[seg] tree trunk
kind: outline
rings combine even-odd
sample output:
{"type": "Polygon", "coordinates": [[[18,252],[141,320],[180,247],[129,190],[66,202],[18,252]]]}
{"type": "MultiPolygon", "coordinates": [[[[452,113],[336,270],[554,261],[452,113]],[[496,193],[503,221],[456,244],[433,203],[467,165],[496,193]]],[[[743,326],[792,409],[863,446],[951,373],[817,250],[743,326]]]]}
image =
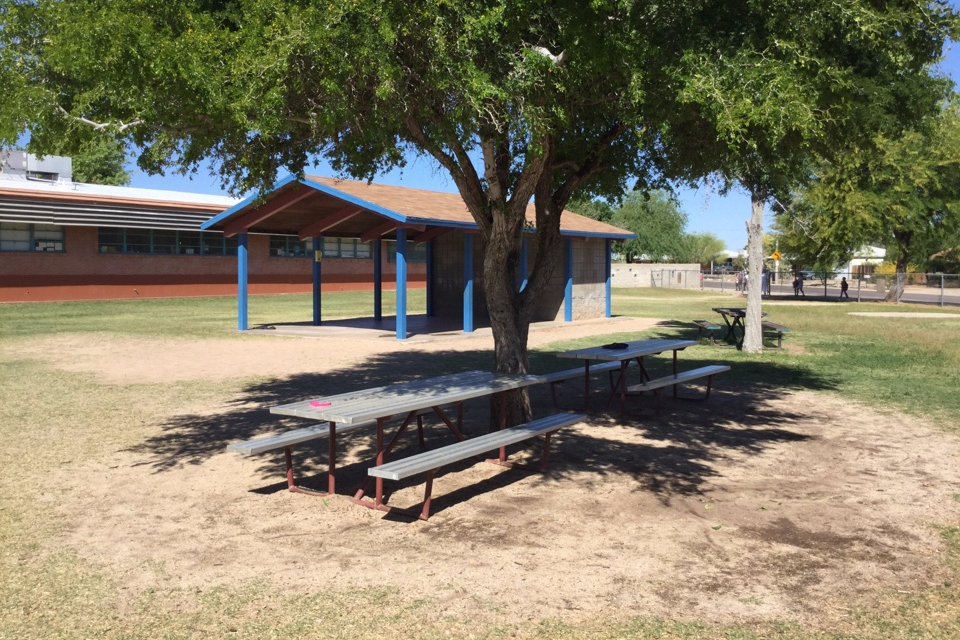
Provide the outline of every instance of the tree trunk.
{"type": "Polygon", "coordinates": [[[744,321],[745,328],[742,350],[751,353],[761,353],[763,349],[762,336],[762,296],[761,296],[763,257],[762,236],[765,199],[751,188],[751,200],[752,214],[750,219],[747,223],[748,241],[748,266],[749,280],[747,290],[747,309],[744,321]]]}
{"type": "Polygon", "coordinates": [[[906,232],[894,232],[894,236],[898,246],[898,255],[895,266],[895,271],[890,289],[885,297],[885,301],[899,303],[902,296],[906,279],[906,275],[909,259],[909,253],[912,237],[912,233],[906,232]]]}
{"type": "MultiPolygon", "coordinates": [[[[517,289],[517,280],[523,225],[521,221],[506,215],[493,216],[493,223],[489,237],[484,239],[484,278],[483,283],[494,341],[494,369],[496,373],[515,374],[529,374],[527,342],[530,323],[524,321],[521,306],[521,297],[517,289]]],[[[507,403],[507,425],[512,426],[529,420],[532,416],[528,393],[524,391],[510,392],[507,403]]],[[[500,400],[494,396],[491,400],[491,429],[498,428],[500,423],[500,400]]]]}
{"type": "MultiPolygon", "coordinates": [[[[550,285],[561,255],[560,216],[563,206],[545,193],[538,193],[537,210],[536,256],[524,292],[517,292],[519,256],[524,224],[521,215],[495,215],[489,238],[485,240],[484,287],[494,340],[494,369],[496,373],[515,374],[529,374],[527,342],[530,324],[535,314],[538,302],[550,285]]],[[[510,393],[507,403],[507,425],[519,424],[533,418],[527,390],[510,393]]],[[[491,429],[498,429],[500,422],[500,403],[495,399],[491,401],[491,429]]]]}

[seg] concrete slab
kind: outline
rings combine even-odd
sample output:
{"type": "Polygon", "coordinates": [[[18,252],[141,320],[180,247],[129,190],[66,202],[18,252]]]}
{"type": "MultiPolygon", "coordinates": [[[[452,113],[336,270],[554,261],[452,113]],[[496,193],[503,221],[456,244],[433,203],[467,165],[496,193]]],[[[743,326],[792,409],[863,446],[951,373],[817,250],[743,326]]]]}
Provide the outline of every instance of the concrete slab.
{"type": "MultiPolygon", "coordinates": [[[[311,338],[347,338],[380,340],[385,339],[396,339],[395,317],[384,317],[379,323],[372,318],[356,318],[325,320],[317,327],[308,322],[296,323],[281,323],[255,326],[243,333],[248,334],[311,338]]],[[[419,342],[455,338],[460,339],[472,337],[485,338],[493,335],[490,326],[478,326],[472,334],[463,332],[461,323],[448,318],[429,318],[424,315],[410,315],[407,319],[408,338],[406,342],[419,342]]],[[[569,323],[561,321],[548,321],[531,323],[530,332],[562,327],[606,325],[631,320],[625,317],[615,317],[573,321],[569,323]]]]}

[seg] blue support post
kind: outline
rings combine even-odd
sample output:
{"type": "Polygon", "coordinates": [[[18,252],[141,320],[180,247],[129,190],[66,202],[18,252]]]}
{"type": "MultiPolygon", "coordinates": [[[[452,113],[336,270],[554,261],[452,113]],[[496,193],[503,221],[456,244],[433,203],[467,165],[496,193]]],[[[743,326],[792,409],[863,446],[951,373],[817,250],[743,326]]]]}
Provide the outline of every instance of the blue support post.
{"type": "Polygon", "coordinates": [[[520,284],[518,290],[522,292],[526,287],[528,283],[528,242],[527,238],[522,238],[519,266],[519,270],[520,284]]]}
{"type": "Polygon", "coordinates": [[[572,322],[573,310],[573,248],[571,239],[565,239],[564,250],[565,282],[564,293],[564,322],[572,322]]]}
{"type": "Polygon", "coordinates": [[[434,292],[433,279],[433,275],[434,267],[433,263],[434,253],[434,244],[432,240],[427,243],[426,250],[426,317],[434,317],[434,303],[433,296],[434,292]]]}
{"type": "Polygon", "coordinates": [[[406,229],[398,227],[396,243],[396,335],[398,340],[405,340],[407,336],[407,290],[406,229]]]}
{"type": "Polygon", "coordinates": [[[321,323],[321,294],[322,272],[322,241],[321,237],[317,236],[312,239],[313,248],[314,252],[312,269],[313,287],[313,325],[318,327],[321,323]]]}
{"type": "Polygon", "coordinates": [[[470,333],[474,331],[474,313],[473,302],[474,274],[473,266],[474,258],[474,240],[473,235],[469,233],[464,233],[464,282],[463,305],[463,328],[464,332],[470,333]]]}
{"type": "Polygon", "coordinates": [[[240,233],[238,236],[238,246],[237,250],[238,266],[238,330],[243,331],[248,330],[248,237],[247,233],[240,233]]]}
{"type": "Polygon", "coordinates": [[[380,322],[382,318],[382,242],[378,237],[373,243],[374,273],[374,317],[376,322],[380,322]]]}
{"type": "Polygon", "coordinates": [[[612,272],[612,241],[608,240],[605,243],[605,317],[609,318],[612,317],[611,292],[612,272]]]}

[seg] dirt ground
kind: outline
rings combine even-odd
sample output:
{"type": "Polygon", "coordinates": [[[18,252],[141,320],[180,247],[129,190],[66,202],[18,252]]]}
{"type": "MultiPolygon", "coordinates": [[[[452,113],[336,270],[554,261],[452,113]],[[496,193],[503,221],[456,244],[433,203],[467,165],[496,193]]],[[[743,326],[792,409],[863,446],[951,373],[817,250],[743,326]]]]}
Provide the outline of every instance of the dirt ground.
{"type": "MultiPolygon", "coordinates": [[[[448,468],[435,482],[434,515],[424,523],[357,507],[344,495],[320,498],[285,491],[282,454],[249,458],[222,450],[227,442],[267,433],[278,424],[265,410],[272,404],[300,399],[310,383],[334,386],[338,372],[379,370],[377,381],[410,377],[432,352],[474,352],[492,347],[488,337],[458,338],[400,346],[392,340],[325,340],[290,338],[153,342],[65,336],[26,346],[62,369],[91,373],[111,386],[232,379],[254,371],[271,379],[244,388],[239,397],[159,418],[143,444],[69,471],[71,485],[84,488],[59,507],[68,525],[58,541],[113,569],[120,586],[135,591],[159,583],[198,589],[261,578],[295,594],[328,587],[389,585],[412,598],[429,598],[437,615],[466,613],[479,607],[498,609],[505,619],[643,614],[714,621],[792,619],[827,623],[844,615],[847,598],[879,589],[911,590],[940,582],[942,542],[935,525],[960,522],[958,440],[914,418],[881,413],[831,395],[745,388],[720,376],[709,401],[664,399],[664,410],[656,416],[651,397],[632,398],[628,417],[595,409],[586,421],[560,434],[545,476],[478,463],[448,468]]],[[[373,442],[363,435],[342,440],[339,491],[347,495],[364,478],[373,442]]],[[[323,441],[304,448],[296,458],[303,485],[323,487],[323,441]]],[[[415,481],[394,488],[390,503],[413,507],[422,498],[422,485],[415,481]]],[[[486,428],[486,403],[467,403],[466,428],[475,434],[486,428]]],[[[531,334],[531,346],[568,338],[574,329],[560,328],[531,334]]],[[[566,405],[580,405],[583,388],[575,381],[561,394],[566,405]]],[[[632,320],[608,326],[612,332],[646,329],[655,321],[632,320]]],[[[451,441],[450,434],[434,424],[427,436],[433,445],[451,441]]],[[[546,388],[534,396],[538,416],[551,410],[546,388]]],[[[684,351],[679,357],[709,358],[710,346],[684,351]]],[[[692,385],[681,394],[700,399],[703,389],[692,385]]]]}

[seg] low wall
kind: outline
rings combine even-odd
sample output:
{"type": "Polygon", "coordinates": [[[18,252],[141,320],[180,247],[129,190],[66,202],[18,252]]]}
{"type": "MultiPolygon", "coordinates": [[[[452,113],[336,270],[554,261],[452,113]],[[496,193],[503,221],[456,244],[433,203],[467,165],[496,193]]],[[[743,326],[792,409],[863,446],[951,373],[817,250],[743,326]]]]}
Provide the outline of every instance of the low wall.
{"type": "Polygon", "coordinates": [[[611,283],[613,287],[646,288],[646,287],[690,289],[700,289],[700,266],[696,264],[641,264],[615,263],[611,266],[611,283]]]}

